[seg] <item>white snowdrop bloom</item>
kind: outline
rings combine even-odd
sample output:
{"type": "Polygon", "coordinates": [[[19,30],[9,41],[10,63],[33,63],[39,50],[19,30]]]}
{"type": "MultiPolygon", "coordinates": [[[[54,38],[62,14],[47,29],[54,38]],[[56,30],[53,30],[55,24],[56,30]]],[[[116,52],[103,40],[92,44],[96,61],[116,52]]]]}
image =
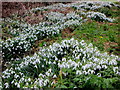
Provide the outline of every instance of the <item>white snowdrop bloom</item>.
{"type": "Polygon", "coordinates": [[[14,79],[11,83],[12,85],[14,83],[14,79]]]}
{"type": "Polygon", "coordinates": [[[94,51],[89,48],[86,48],[86,52],[91,52],[92,53],[94,51]]]}
{"type": "Polygon", "coordinates": [[[116,56],[112,54],[109,56],[114,57],[116,56]]]}
{"type": "Polygon", "coordinates": [[[54,64],[56,64],[55,60],[53,63],[54,64]]]}
{"type": "Polygon", "coordinates": [[[87,64],[84,66],[82,66],[82,69],[85,70],[88,68],[92,67],[92,64],[87,64]]]}
{"type": "Polygon", "coordinates": [[[37,85],[38,84],[38,80],[35,80],[34,84],[37,85]]]}
{"type": "Polygon", "coordinates": [[[54,80],[51,84],[51,85],[55,84],[54,80]]]}
{"type": "Polygon", "coordinates": [[[111,60],[109,63],[109,65],[117,65],[117,61],[115,60],[111,60]]]}
{"type": "Polygon", "coordinates": [[[49,72],[53,71],[52,70],[51,67],[48,71],[49,72]]]}
{"type": "Polygon", "coordinates": [[[101,77],[101,74],[99,73],[96,74],[98,75],[96,76],[101,77]]]}
{"type": "Polygon", "coordinates": [[[76,58],[75,56],[75,59],[79,59],[81,55],[80,53],[76,58]]]}
{"type": "Polygon", "coordinates": [[[46,86],[49,81],[47,78],[44,82],[44,86],[46,86]]]}
{"type": "Polygon", "coordinates": [[[35,60],[37,61],[35,62],[40,63],[40,60],[38,59],[35,60]]]}
{"type": "Polygon", "coordinates": [[[68,73],[62,72],[63,75],[66,76],[68,75],[68,73]]]}
{"type": "Polygon", "coordinates": [[[40,77],[44,75],[40,73],[39,76],[40,77]]]}
{"type": "Polygon", "coordinates": [[[20,84],[17,84],[17,87],[20,88],[20,84]]]}
{"type": "Polygon", "coordinates": [[[44,86],[43,85],[43,80],[41,79],[40,78],[38,82],[40,87],[44,86]]]}
{"type": "Polygon", "coordinates": [[[74,38],[69,39],[72,41],[74,41],[74,38]]]}
{"type": "Polygon", "coordinates": [[[22,77],[23,75],[23,73],[19,72],[22,77]]]}
{"type": "Polygon", "coordinates": [[[86,76],[88,73],[89,72],[83,71],[83,72],[86,76]]]}
{"type": "Polygon", "coordinates": [[[11,71],[11,74],[16,73],[13,71],[11,71]]]}
{"type": "Polygon", "coordinates": [[[59,62],[58,64],[59,68],[61,65],[59,62]]]}
{"type": "Polygon", "coordinates": [[[43,60],[46,61],[46,59],[43,60]]]}
{"type": "Polygon", "coordinates": [[[20,76],[16,74],[15,73],[14,78],[18,78],[20,76]]]}
{"type": "Polygon", "coordinates": [[[34,67],[37,68],[38,68],[36,64],[34,67]]]}
{"type": "Polygon", "coordinates": [[[111,22],[115,19],[107,18],[105,14],[99,12],[95,12],[91,11],[93,12],[87,12],[87,17],[93,19],[95,19],[100,18],[98,19],[103,20],[111,22]]]}
{"type": "Polygon", "coordinates": [[[82,66],[82,63],[80,62],[77,63],[79,64],[77,65],[82,66]]]}
{"type": "Polygon", "coordinates": [[[108,64],[108,61],[104,60],[102,60],[98,63],[103,64],[108,64]]]}
{"type": "Polygon", "coordinates": [[[100,60],[97,58],[96,58],[92,61],[97,62],[100,60]]]}
{"type": "Polygon", "coordinates": [[[118,67],[113,67],[113,71],[116,72],[118,71],[118,67]]]}
{"type": "Polygon", "coordinates": [[[48,63],[51,64],[53,62],[49,61],[48,63]]]}
{"type": "Polygon", "coordinates": [[[44,65],[41,66],[44,67],[44,65]]]}
{"type": "Polygon", "coordinates": [[[59,64],[60,69],[65,68],[67,67],[64,65],[64,64],[63,62],[60,66],[59,64]]]}
{"type": "Polygon", "coordinates": [[[15,84],[14,82],[15,86],[19,83],[15,82],[15,84]]]}
{"type": "Polygon", "coordinates": [[[108,56],[107,52],[106,51],[105,53],[102,54],[106,57],[108,56]]]}
{"type": "Polygon", "coordinates": [[[93,47],[93,44],[91,43],[87,46],[89,47],[93,47]]]}
{"type": "Polygon", "coordinates": [[[82,43],[86,43],[85,42],[84,40],[81,40],[80,44],[82,43]]]}
{"type": "Polygon", "coordinates": [[[29,83],[31,80],[29,77],[28,79],[29,83]]]}
{"type": "Polygon", "coordinates": [[[92,75],[93,74],[96,72],[93,70],[90,71],[92,75]]]}
{"type": "Polygon", "coordinates": [[[100,56],[100,52],[98,51],[96,52],[95,53],[96,56],[100,56]]]}
{"type": "Polygon", "coordinates": [[[84,66],[82,66],[82,69],[85,70],[87,68],[84,66]]]}
{"type": "Polygon", "coordinates": [[[96,68],[100,70],[101,68],[100,64],[99,66],[98,64],[96,68]]]}
{"type": "Polygon", "coordinates": [[[26,83],[27,87],[29,84],[27,81],[26,83]]]}
{"type": "Polygon", "coordinates": [[[9,84],[7,83],[3,84],[5,85],[5,88],[9,88],[9,84]]]}
{"type": "Polygon", "coordinates": [[[53,78],[57,78],[56,74],[55,76],[54,74],[53,78]]]}
{"type": "Polygon", "coordinates": [[[116,74],[120,75],[120,71],[117,71],[116,74]]]}
{"type": "Polygon", "coordinates": [[[102,68],[107,69],[107,66],[106,65],[102,65],[102,68]]]}
{"type": "Polygon", "coordinates": [[[44,80],[43,86],[46,86],[47,82],[45,81],[44,80]]]}
{"type": "Polygon", "coordinates": [[[79,70],[77,70],[76,73],[77,75],[81,75],[83,73],[79,70]]]}
{"type": "Polygon", "coordinates": [[[48,72],[44,73],[48,76],[50,76],[50,73],[48,72]]]}
{"type": "Polygon", "coordinates": [[[71,65],[67,64],[66,63],[65,68],[70,68],[70,66],[71,65]]]}

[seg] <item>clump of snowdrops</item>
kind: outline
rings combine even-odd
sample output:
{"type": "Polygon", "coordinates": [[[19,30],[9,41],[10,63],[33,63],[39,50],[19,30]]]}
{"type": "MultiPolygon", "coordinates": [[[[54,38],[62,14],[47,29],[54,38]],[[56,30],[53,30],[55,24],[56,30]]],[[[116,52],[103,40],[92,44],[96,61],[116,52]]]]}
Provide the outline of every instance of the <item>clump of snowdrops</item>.
{"type": "MultiPolygon", "coordinates": [[[[81,87],[81,88],[85,87],[88,82],[86,80],[92,80],[94,76],[95,81],[96,80],[98,79],[99,81],[106,80],[108,81],[103,83],[106,84],[107,89],[109,86],[107,86],[108,83],[112,83],[117,81],[119,80],[118,75],[119,77],[120,73],[117,60],[120,57],[113,55],[109,55],[105,52],[101,52],[95,47],[90,43],[87,43],[83,40],[79,42],[78,40],[74,40],[73,38],[69,40],[64,40],[59,43],[53,43],[53,45],[48,46],[50,47],[41,48],[39,52],[34,54],[33,56],[28,56],[21,59],[18,58],[14,63],[12,63],[10,67],[3,72],[3,76],[2,74],[4,88],[11,88],[9,87],[16,88],[14,87],[23,88],[35,88],[54,87],[62,87],[67,88],[71,86],[75,88],[76,87],[81,87]],[[73,82],[72,85],[71,84],[70,86],[71,82],[73,82]]],[[[102,84],[97,82],[98,85],[95,87],[102,87],[102,84]]],[[[111,87],[113,87],[112,84],[110,84],[110,88],[111,87]]],[[[89,85],[93,85],[95,84],[91,84],[89,85]]]]}

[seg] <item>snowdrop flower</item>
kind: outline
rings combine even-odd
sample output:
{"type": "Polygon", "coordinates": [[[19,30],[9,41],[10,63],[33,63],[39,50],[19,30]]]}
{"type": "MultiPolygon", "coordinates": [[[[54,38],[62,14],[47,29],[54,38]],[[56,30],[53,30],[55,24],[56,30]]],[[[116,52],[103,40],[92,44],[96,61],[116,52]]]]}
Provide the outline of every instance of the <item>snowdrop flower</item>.
{"type": "Polygon", "coordinates": [[[44,86],[43,85],[43,80],[41,79],[40,78],[38,82],[40,87],[44,86]]]}
{"type": "Polygon", "coordinates": [[[14,83],[14,79],[11,83],[12,85],[14,83]]]}
{"type": "Polygon", "coordinates": [[[33,66],[36,68],[37,68],[37,65],[33,66]]]}
{"type": "Polygon", "coordinates": [[[99,66],[98,64],[96,68],[100,70],[101,68],[100,64],[99,66]]]}
{"type": "Polygon", "coordinates": [[[29,83],[31,80],[29,77],[28,79],[29,83]]]}
{"type": "Polygon", "coordinates": [[[46,79],[43,84],[45,87],[49,81],[50,80],[46,79]]]}
{"type": "Polygon", "coordinates": [[[17,87],[20,88],[20,84],[17,84],[17,87]]]}
{"type": "Polygon", "coordinates": [[[117,61],[115,60],[111,60],[109,63],[109,65],[117,65],[117,61]]]}
{"type": "Polygon", "coordinates": [[[96,75],[99,77],[101,77],[101,74],[99,73],[96,75]]]}
{"type": "Polygon", "coordinates": [[[57,78],[56,74],[55,76],[54,74],[53,78],[57,78]]]}
{"type": "Polygon", "coordinates": [[[68,75],[68,73],[62,72],[63,75],[66,76],[68,75]]]}
{"type": "Polygon", "coordinates": [[[14,78],[18,78],[20,76],[15,74],[14,77],[14,78]]]}
{"type": "Polygon", "coordinates": [[[17,85],[19,83],[15,82],[14,84],[17,85]]]}
{"type": "Polygon", "coordinates": [[[50,73],[48,72],[45,73],[47,74],[45,75],[50,76],[50,73]]]}
{"type": "Polygon", "coordinates": [[[102,68],[107,69],[107,66],[106,65],[102,65],[102,68]]]}
{"type": "Polygon", "coordinates": [[[3,84],[5,85],[5,88],[9,88],[9,84],[7,83],[3,84]]]}
{"type": "Polygon", "coordinates": [[[115,72],[118,71],[118,67],[113,67],[113,71],[115,72]]]}
{"type": "Polygon", "coordinates": [[[93,19],[103,21],[104,20],[105,21],[109,21],[110,22],[114,21],[114,19],[108,18],[107,18],[105,14],[98,12],[87,12],[87,17],[93,19]]]}
{"type": "Polygon", "coordinates": [[[96,58],[92,61],[97,62],[100,60],[97,58],[96,58]]]}
{"type": "Polygon", "coordinates": [[[88,73],[89,72],[83,71],[83,72],[86,76],[88,73]]]}
{"type": "Polygon", "coordinates": [[[77,70],[76,73],[77,75],[81,75],[83,73],[79,70],[77,70]]]}
{"type": "Polygon", "coordinates": [[[44,67],[44,65],[41,66],[44,67]]]}
{"type": "Polygon", "coordinates": [[[55,60],[53,63],[54,64],[56,64],[55,60]]]}

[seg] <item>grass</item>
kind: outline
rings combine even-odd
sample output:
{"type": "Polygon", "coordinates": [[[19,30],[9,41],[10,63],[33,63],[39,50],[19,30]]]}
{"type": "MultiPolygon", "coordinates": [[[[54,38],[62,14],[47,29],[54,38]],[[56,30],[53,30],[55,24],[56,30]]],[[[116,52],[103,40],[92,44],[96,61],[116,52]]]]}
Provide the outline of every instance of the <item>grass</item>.
{"type": "MultiPolygon", "coordinates": [[[[112,25],[107,24],[109,23],[103,23],[103,24],[95,22],[96,21],[93,21],[89,22],[82,24],[82,26],[77,27],[74,32],[75,32],[76,35],[74,37],[81,39],[87,40],[87,41],[91,42],[96,46],[102,51],[106,49],[106,52],[107,51],[114,50],[112,51],[113,53],[117,51],[116,50],[112,48],[112,46],[116,46],[117,48],[119,44],[120,46],[120,43],[118,39],[118,35],[120,34],[118,24],[112,25]],[[114,42],[111,47],[111,44],[107,49],[105,45],[106,42],[114,42]]],[[[119,52],[119,51],[117,52],[118,54],[119,52]]]]}

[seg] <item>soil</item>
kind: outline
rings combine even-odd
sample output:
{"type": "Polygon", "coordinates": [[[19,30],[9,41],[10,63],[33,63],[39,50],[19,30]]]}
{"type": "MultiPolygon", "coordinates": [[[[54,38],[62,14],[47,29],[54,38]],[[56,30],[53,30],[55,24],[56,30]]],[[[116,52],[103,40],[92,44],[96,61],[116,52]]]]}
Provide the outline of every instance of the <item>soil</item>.
{"type": "MultiPolygon", "coordinates": [[[[2,18],[9,17],[13,14],[16,13],[21,16],[25,14],[24,13],[27,11],[25,10],[30,10],[30,9],[38,7],[46,6],[57,3],[59,2],[2,2],[2,18]]],[[[68,3],[67,1],[66,3],[68,3]]]]}
{"type": "Polygon", "coordinates": [[[66,38],[71,37],[74,35],[73,31],[75,31],[71,28],[64,28],[66,29],[62,30],[61,34],[62,32],[62,38],[66,38]]]}
{"type": "MultiPolygon", "coordinates": [[[[52,12],[58,12],[66,14],[70,12],[70,11],[74,11],[73,10],[72,8],[64,8],[64,11],[63,9],[59,10],[61,9],[53,9],[46,11],[44,11],[36,13],[30,13],[30,11],[29,13],[30,9],[38,7],[47,6],[53,4],[60,3],[58,2],[2,2],[2,18],[11,17],[12,19],[12,15],[15,14],[19,16],[21,18],[16,18],[20,20],[24,20],[26,22],[30,24],[37,24],[42,21],[43,21],[45,16],[42,14],[47,13],[54,11],[52,12]],[[26,11],[29,15],[27,15],[25,16],[26,11]]],[[[63,2],[64,4],[69,3],[71,2],[63,2]]]]}

